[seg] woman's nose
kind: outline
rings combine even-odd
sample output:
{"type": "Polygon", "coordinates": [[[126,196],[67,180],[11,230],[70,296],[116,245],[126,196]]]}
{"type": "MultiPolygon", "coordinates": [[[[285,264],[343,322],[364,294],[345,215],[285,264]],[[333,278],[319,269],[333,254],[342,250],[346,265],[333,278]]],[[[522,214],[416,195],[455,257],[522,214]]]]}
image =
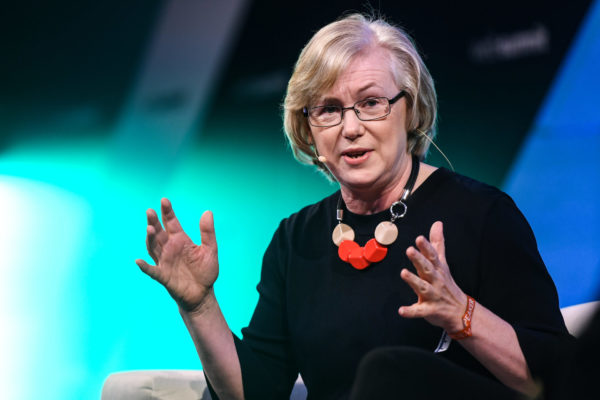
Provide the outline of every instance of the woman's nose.
{"type": "Polygon", "coordinates": [[[362,122],[358,117],[354,109],[349,109],[344,112],[342,120],[342,136],[350,140],[354,140],[355,139],[363,134],[363,126],[362,122]]]}

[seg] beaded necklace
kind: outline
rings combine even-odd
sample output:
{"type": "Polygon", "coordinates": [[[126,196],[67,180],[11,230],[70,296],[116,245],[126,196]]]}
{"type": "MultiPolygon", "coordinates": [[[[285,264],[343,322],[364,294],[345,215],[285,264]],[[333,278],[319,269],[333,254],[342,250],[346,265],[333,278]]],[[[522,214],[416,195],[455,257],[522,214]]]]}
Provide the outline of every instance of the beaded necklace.
{"type": "Polygon", "coordinates": [[[390,221],[383,221],[378,224],[374,233],[374,237],[367,242],[364,247],[359,246],[354,240],[355,234],[352,228],[343,222],[343,208],[344,204],[341,194],[338,200],[336,214],[336,218],[338,222],[332,233],[332,239],[335,245],[338,246],[338,254],[341,260],[349,263],[355,268],[361,270],[366,268],[372,263],[378,262],[384,259],[387,254],[387,246],[393,243],[396,239],[398,235],[398,229],[395,223],[396,220],[404,217],[407,212],[407,206],[405,202],[410,195],[416,181],[418,175],[420,162],[417,157],[413,154],[411,172],[402,194],[401,199],[393,203],[389,209],[391,216],[390,221]],[[400,206],[400,213],[395,209],[400,206]]]}

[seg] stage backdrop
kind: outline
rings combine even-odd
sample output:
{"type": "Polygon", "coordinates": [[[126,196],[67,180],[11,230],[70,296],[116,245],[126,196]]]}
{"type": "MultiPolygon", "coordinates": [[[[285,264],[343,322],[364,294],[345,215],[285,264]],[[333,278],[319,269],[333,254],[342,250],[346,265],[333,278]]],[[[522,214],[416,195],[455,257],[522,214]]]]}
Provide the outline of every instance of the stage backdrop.
{"type": "MultiPolygon", "coordinates": [[[[133,260],[145,256],[145,209],[158,207],[161,196],[170,198],[186,231],[199,243],[198,220],[205,209],[214,211],[221,266],[216,292],[230,326],[236,334],[248,321],[254,306],[262,254],[280,220],[337,189],[314,170],[295,162],[282,134],[280,105],[293,64],[303,45],[320,26],[339,17],[344,10],[369,11],[364,1],[297,2],[289,3],[261,0],[84,2],[63,0],[32,5],[18,2],[5,6],[3,21],[0,105],[0,269],[0,397],[4,399],[98,399],[104,377],[113,372],[134,369],[196,369],[201,367],[176,307],[164,289],[139,271],[133,260]]],[[[436,81],[440,101],[439,144],[458,172],[500,187],[513,196],[535,230],[541,252],[559,290],[561,307],[598,299],[600,265],[599,238],[600,124],[598,93],[600,89],[600,1],[571,1],[568,6],[552,1],[462,2],[458,5],[432,0],[417,2],[373,2],[385,16],[405,27],[415,38],[436,81]]],[[[442,157],[433,150],[427,162],[448,167],[442,157]]]]}

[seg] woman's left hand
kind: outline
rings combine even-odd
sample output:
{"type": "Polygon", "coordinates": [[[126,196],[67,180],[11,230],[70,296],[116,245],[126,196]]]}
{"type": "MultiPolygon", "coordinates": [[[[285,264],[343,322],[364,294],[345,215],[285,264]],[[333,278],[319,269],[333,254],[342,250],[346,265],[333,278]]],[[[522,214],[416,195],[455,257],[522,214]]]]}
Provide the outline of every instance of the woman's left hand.
{"type": "Polygon", "coordinates": [[[458,286],[451,275],[446,259],[443,230],[443,225],[441,221],[437,221],[432,225],[428,241],[423,235],[416,238],[416,248],[412,246],[407,249],[406,254],[416,269],[418,276],[406,269],[401,270],[401,278],[408,283],[418,297],[418,301],[410,306],[401,306],[398,311],[400,316],[408,318],[423,318],[433,325],[441,327],[451,334],[463,329],[462,318],[467,302],[467,296],[458,286]]]}
{"type": "MultiPolygon", "coordinates": [[[[416,268],[417,275],[406,269],[401,270],[401,278],[408,283],[418,297],[418,301],[410,306],[401,306],[398,311],[400,316],[408,318],[423,318],[433,325],[441,327],[448,333],[454,333],[464,329],[462,320],[467,304],[467,296],[458,286],[451,275],[445,255],[443,224],[439,220],[431,226],[429,240],[420,235],[416,240],[416,248],[411,246],[407,249],[406,254],[416,268]]],[[[461,340],[460,343],[493,374],[503,383],[532,397],[536,397],[539,392],[539,388],[533,379],[513,327],[482,305],[478,305],[473,316],[476,320],[476,333],[469,339],[461,340]]]]}

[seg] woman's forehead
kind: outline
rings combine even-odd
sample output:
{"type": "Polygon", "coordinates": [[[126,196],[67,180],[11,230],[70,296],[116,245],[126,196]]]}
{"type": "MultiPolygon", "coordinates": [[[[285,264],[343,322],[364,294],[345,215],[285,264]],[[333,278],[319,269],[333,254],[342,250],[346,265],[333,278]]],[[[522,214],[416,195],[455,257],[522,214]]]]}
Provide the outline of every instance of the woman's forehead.
{"type": "Polygon", "coordinates": [[[346,68],[342,70],[332,85],[329,88],[323,89],[318,97],[320,99],[346,97],[348,96],[353,97],[364,95],[385,95],[387,91],[395,92],[397,88],[395,83],[391,60],[387,52],[381,51],[374,51],[366,53],[362,53],[353,58],[346,68]]]}

